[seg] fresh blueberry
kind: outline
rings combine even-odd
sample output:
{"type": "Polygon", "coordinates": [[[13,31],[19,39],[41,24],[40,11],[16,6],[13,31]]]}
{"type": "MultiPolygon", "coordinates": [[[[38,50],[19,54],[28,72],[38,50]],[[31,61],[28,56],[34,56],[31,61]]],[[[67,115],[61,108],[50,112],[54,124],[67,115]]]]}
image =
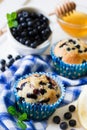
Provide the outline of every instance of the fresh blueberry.
{"type": "Polygon", "coordinates": [[[69,111],[72,112],[74,112],[76,108],[74,105],[70,105],[69,107],[69,111]]]}
{"type": "Polygon", "coordinates": [[[29,46],[31,42],[29,41],[31,40],[26,40],[25,43],[26,46],[29,46]]]}
{"type": "Polygon", "coordinates": [[[66,130],[68,127],[68,126],[67,122],[62,122],[60,123],[60,127],[62,130],[66,130]]]}
{"type": "Polygon", "coordinates": [[[26,28],[27,26],[26,22],[22,22],[21,25],[23,28],[26,28]]]}
{"type": "Polygon", "coordinates": [[[22,28],[23,29],[20,23],[17,27],[17,31],[21,32],[22,28]]]}
{"type": "Polygon", "coordinates": [[[27,36],[27,31],[23,31],[22,33],[21,31],[21,36],[23,37],[27,36]]]}
{"type": "Polygon", "coordinates": [[[67,121],[68,120],[72,118],[72,114],[70,112],[66,112],[64,115],[64,117],[67,121]]]}
{"type": "Polygon", "coordinates": [[[53,121],[55,124],[59,124],[61,120],[59,116],[55,116],[53,117],[53,121]]]}
{"type": "Polygon", "coordinates": [[[33,34],[34,36],[33,31],[30,31],[28,32],[29,36],[33,36],[33,34]]]}
{"type": "Polygon", "coordinates": [[[1,68],[0,68],[3,73],[5,70],[5,66],[1,66],[1,68]]]}
{"type": "Polygon", "coordinates": [[[76,120],[72,119],[70,120],[69,121],[69,125],[72,127],[76,126],[76,120]]]}
{"type": "Polygon", "coordinates": [[[17,16],[18,18],[19,20],[21,16],[22,18],[22,13],[20,11],[17,16]]]}
{"type": "Polygon", "coordinates": [[[25,39],[24,38],[20,38],[19,41],[20,43],[25,44],[25,39]]]}
{"type": "Polygon", "coordinates": [[[32,27],[34,23],[32,22],[34,21],[30,21],[28,22],[27,23],[28,27],[32,27]]]}
{"type": "Polygon", "coordinates": [[[0,64],[4,66],[6,64],[6,60],[2,59],[1,59],[0,63],[2,63],[0,64]]]}
{"type": "Polygon", "coordinates": [[[24,17],[20,17],[19,22],[20,23],[25,22],[25,18],[24,17]]]}
{"type": "Polygon", "coordinates": [[[34,42],[30,44],[31,49],[32,48],[36,48],[37,46],[37,42],[34,42]]]}
{"type": "Polygon", "coordinates": [[[28,11],[22,11],[22,14],[24,18],[28,18],[29,14],[28,11]]]}
{"type": "Polygon", "coordinates": [[[9,59],[13,58],[14,57],[10,54],[6,57],[9,59]]]}
{"type": "Polygon", "coordinates": [[[32,20],[29,16],[27,19],[26,17],[26,22],[31,22],[32,20]]]}

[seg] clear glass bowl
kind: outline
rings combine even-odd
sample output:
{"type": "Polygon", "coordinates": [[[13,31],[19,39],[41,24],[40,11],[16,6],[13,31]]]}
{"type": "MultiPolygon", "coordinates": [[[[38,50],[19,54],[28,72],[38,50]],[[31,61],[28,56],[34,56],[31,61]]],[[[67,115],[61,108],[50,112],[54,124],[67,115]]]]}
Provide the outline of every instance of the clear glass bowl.
{"type": "MultiPolygon", "coordinates": [[[[78,20],[77,16],[76,19],[73,20],[76,22],[72,23],[72,21],[70,22],[71,21],[67,22],[68,21],[61,19],[63,18],[57,17],[57,21],[58,23],[64,31],[68,34],[73,37],[80,38],[87,38],[87,16],[86,17],[86,22],[84,22],[82,25],[82,20],[85,21],[83,19],[80,19],[78,20]],[[79,23],[81,24],[78,24],[79,23]]],[[[85,15],[86,14],[87,15],[87,7],[82,7],[78,5],[76,5],[76,11],[82,13],[85,15]]],[[[75,12],[75,10],[74,12],[71,13],[76,13],[75,12]]],[[[70,12],[71,17],[72,15],[70,12]]],[[[83,17],[85,17],[84,15],[83,17]]]]}

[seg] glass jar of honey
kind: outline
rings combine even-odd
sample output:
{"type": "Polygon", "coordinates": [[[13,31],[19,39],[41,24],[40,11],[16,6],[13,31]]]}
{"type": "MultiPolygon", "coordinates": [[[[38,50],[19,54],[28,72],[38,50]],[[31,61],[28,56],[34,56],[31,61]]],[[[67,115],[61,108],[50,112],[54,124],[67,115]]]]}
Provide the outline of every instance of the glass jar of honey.
{"type": "Polygon", "coordinates": [[[76,10],[74,10],[74,11],[69,13],[64,16],[60,17],[62,18],[58,17],[57,16],[57,21],[63,30],[70,35],[77,38],[87,38],[87,8],[85,7],[83,7],[76,5],[76,10]]]}

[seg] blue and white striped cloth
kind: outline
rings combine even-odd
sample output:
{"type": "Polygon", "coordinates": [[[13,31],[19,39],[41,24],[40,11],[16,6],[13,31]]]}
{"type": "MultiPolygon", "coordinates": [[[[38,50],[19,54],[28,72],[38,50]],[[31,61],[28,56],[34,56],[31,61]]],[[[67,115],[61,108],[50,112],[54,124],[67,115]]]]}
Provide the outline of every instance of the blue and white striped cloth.
{"type": "MultiPolygon", "coordinates": [[[[12,83],[18,78],[26,74],[33,72],[51,72],[55,74],[57,74],[54,68],[53,67],[52,60],[50,55],[45,55],[41,56],[37,55],[29,55],[24,57],[19,60],[18,60],[8,69],[3,73],[0,74],[0,130],[22,130],[18,128],[16,124],[16,119],[10,115],[7,111],[7,108],[8,106],[13,104],[14,102],[14,97],[12,83]]],[[[66,88],[66,92],[65,97],[60,106],[66,105],[67,104],[77,99],[81,91],[85,84],[87,84],[87,77],[82,78],[77,80],[73,80],[67,79],[63,77],[57,75],[62,81],[64,84],[66,88]]],[[[37,122],[35,122],[31,120],[31,121],[24,122],[27,124],[27,130],[46,130],[47,121],[37,122]]]]}

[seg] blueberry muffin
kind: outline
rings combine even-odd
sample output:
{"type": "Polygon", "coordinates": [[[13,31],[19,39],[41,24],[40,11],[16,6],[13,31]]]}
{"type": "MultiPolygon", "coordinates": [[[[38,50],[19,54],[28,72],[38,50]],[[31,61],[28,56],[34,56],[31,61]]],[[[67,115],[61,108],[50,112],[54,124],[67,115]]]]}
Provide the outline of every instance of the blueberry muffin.
{"type": "Polygon", "coordinates": [[[62,83],[61,82],[58,78],[58,77],[53,74],[41,72],[37,73],[34,73],[27,75],[24,76],[17,81],[16,82],[14,85],[15,100],[17,105],[17,107],[21,112],[25,112],[27,113],[29,118],[37,120],[41,120],[50,116],[55,110],[58,107],[64,96],[65,90],[62,83]]]}
{"type": "Polygon", "coordinates": [[[53,61],[55,67],[58,73],[59,74],[65,77],[72,79],[76,79],[80,77],[85,76],[87,73],[87,45],[84,41],[77,39],[66,39],[62,40],[55,44],[51,47],[51,54],[53,61]]]}
{"type": "Polygon", "coordinates": [[[71,39],[66,40],[68,39],[60,41],[56,46],[55,45],[54,52],[55,56],[59,57],[63,62],[70,64],[79,64],[83,63],[87,61],[87,44],[85,43],[81,40],[75,39],[77,40],[73,39],[75,40],[71,39]]]}
{"type": "Polygon", "coordinates": [[[16,87],[18,95],[21,99],[22,100],[23,100],[28,103],[41,103],[52,104],[57,101],[60,96],[60,88],[59,88],[57,83],[52,79],[46,76],[47,75],[34,74],[30,76],[25,79],[21,80],[18,84],[17,89],[16,87]]]}

